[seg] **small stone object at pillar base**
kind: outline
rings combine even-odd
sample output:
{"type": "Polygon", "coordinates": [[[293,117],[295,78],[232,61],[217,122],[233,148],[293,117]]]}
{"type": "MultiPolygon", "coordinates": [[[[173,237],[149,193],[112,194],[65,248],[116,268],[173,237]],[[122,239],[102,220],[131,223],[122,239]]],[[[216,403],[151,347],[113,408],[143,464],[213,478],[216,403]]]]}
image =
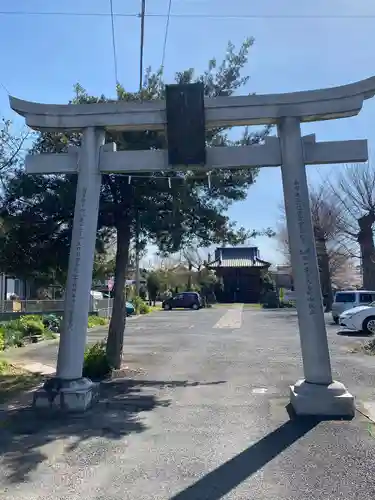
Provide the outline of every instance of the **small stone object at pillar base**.
{"type": "Polygon", "coordinates": [[[64,380],[56,377],[48,380],[43,387],[36,391],[33,398],[33,408],[38,409],[46,409],[55,411],[70,412],[83,412],[90,408],[95,403],[99,397],[99,385],[86,378],[82,378],[74,380],[64,380]]]}
{"type": "Polygon", "coordinates": [[[290,386],[290,401],[294,410],[297,415],[307,415],[325,417],[354,417],[355,413],[355,406],[354,397],[350,394],[342,383],[335,381],[328,385],[315,384],[307,382],[304,380],[299,380],[294,386],[290,386]]]}

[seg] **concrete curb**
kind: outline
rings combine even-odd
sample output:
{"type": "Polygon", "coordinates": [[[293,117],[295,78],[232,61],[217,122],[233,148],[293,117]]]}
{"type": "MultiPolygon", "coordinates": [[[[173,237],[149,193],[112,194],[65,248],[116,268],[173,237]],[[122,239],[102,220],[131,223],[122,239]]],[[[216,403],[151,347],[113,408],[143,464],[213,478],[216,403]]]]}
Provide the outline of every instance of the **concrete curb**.
{"type": "Polygon", "coordinates": [[[366,417],[372,422],[375,423],[375,402],[373,401],[365,401],[363,402],[361,401],[356,403],[356,410],[366,417]]]}
{"type": "Polygon", "coordinates": [[[12,353],[17,352],[17,353],[21,352],[25,349],[26,350],[30,349],[33,350],[38,349],[40,345],[41,346],[51,345],[55,344],[59,342],[59,338],[55,339],[47,340],[44,340],[40,342],[28,344],[26,346],[22,347],[12,347],[6,350],[0,352],[0,359],[1,359],[8,362],[12,364],[14,364],[18,362],[18,357],[14,358],[12,357],[12,353]]]}
{"type": "Polygon", "coordinates": [[[31,373],[43,375],[51,375],[55,374],[56,370],[56,368],[49,365],[46,365],[38,362],[34,362],[25,360],[26,361],[18,362],[19,361],[10,362],[10,364],[14,366],[29,372],[31,373]]]}

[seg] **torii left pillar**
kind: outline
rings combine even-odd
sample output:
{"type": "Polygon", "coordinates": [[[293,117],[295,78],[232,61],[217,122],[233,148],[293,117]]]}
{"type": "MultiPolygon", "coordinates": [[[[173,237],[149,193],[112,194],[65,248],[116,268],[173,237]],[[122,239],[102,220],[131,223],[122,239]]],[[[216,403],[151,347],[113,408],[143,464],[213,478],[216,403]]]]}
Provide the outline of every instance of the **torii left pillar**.
{"type": "Polygon", "coordinates": [[[99,166],[101,147],[104,143],[105,131],[93,127],[83,129],[83,141],[78,153],[78,178],[71,245],[69,259],[69,269],[65,295],[64,318],[60,340],[56,376],[48,381],[43,387],[34,393],[34,407],[54,407],[71,411],[84,411],[96,400],[98,393],[98,386],[88,379],[82,377],[83,362],[86,340],[93,266],[99,205],[101,178],[99,166]]]}

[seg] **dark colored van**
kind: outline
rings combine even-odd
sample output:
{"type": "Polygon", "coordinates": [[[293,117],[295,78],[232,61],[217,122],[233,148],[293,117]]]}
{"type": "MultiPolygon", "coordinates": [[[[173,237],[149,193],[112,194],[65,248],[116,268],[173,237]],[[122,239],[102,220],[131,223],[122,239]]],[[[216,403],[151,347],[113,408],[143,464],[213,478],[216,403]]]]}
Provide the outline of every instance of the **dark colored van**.
{"type": "Polygon", "coordinates": [[[162,306],[164,310],[171,310],[174,308],[182,308],[198,310],[203,306],[203,302],[199,293],[195,292],[183,292],[178,294],[163,301],[162,306]]]}

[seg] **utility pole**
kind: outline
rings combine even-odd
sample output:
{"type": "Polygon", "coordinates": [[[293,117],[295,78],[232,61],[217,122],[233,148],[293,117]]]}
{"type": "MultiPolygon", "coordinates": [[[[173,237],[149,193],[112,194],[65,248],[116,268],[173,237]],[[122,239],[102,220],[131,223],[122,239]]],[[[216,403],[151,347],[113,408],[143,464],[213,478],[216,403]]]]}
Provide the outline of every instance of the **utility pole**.
{"type": "Polygon", "coordinates": [[[141,22],[140,43],[140,56],[139,77],[139,92],[141,93],[142,88],[143,76],[143,65],[144,43],[144,36],[145,18],[146,0],[141,0],[141,9],[140,18],[141,22]]]}
{"type": "MultiPolygon", "coordinates": [[[[135,271],[136,291],[136,295],[139,296],[140,288],[140,256],[139,239],[140,233],[139,216],[139,212],[137,207],[136,216],[136,224],[135,247],[135,271]]],[[[141,96],[143,77],[143,63],[144,41],[144,32],[145,16],[146,0],[141,0],[141,11],[140,15],[141,23],[140,46],[140,55],[139,78],[139,90],[140,98],[142,98],[141,96]]]]}
{"type": "Polygon", "coordinates": [[[135,246],[135,271],[136,291],[136,295],[139,296],[140,290],[140,243],[139,239],[140,235],[139,211],[137,207],[136,212],[136,225],[135,246]]]}

